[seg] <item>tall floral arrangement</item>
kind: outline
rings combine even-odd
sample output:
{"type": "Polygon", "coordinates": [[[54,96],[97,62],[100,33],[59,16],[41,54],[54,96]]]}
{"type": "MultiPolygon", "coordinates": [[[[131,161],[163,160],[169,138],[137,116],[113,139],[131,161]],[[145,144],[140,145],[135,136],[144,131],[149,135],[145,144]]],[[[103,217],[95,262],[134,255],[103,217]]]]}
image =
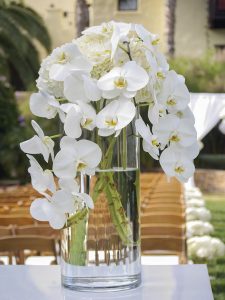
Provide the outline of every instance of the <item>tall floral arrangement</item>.
{"type": "MultiPolygon", "coordinates": [[[[33,114],[43,118],[52,119],[58,116],[63,125],[63,131],[52,136],[47,136],[36,122],[32,120],[32,125],[36,134],[30,139],[20,144],[22,150],[26,153],[30,163],[28,171],[31,176],[32,185],[43,197],[34,200],[30,207],[31,216],[40,221],[48,221],[53,228],[58,229],[68,226],[83,218],[94,205],[96,195],[103,187],[107,185],[107,194],[112,196],[112,206],[121,207],[113,184],[113,178],[100,176],[95,186],[93,194],[89,195],[81,191],[77,178],[78,174],[94,175],[98,168],[105,169],[111,166],[113,147],[117,139],[122,135],[125,142],[126,136],[125,128],[136,118],[133,134],[142,139],[143,149],[160,162],[162,168],[169,177],[175,176],[179,181],[186,182],[194,173],[193,159],[198,155],[198,147],[194,125],[194,117],[188,106],[190,97],[183,77],[170,69],[168,63],[158,48],[159,40],[158,36],[146,30],[142,25],[111,22],[92,27],[84,31],[81,37],[56,49],[42,62],[37,81],[38,92],[32,95],[30,101],[30,108],[33,114]],[[52,163],[51,169],[43,169],[40,163],[34,158],[33,154],[41,154],[46,163],[52,163]],[[139,109],[142,105],[148,108],[148,122],[146,125],[139,114],[139,109]],[[54,138],[60,138],[60,150],[56,154],[54,150],[54,138]],[[95,135],[95,141],[84,138],[83,132],[89,132],[89,136],[95,135]],[[105,138],[108,142],[107,147],[103,152],[102,142],[105,138]]],[[[118,209],[113,211],[121,237],[125,226],[119,226],[125,217],[118,209]]],[[[124,147],[122,167],[126,170],[126,153],[129,149],[124,147]]]]}

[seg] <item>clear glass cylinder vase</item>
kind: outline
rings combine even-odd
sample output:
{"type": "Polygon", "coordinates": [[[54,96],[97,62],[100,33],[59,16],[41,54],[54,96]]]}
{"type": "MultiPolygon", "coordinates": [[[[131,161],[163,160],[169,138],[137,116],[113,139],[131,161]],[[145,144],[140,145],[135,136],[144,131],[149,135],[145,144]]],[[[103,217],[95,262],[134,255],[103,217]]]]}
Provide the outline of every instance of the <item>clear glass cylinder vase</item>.
{"type": "Polygon", "coordinates": [[[67,224],[68,227],[62,230],[61,245],[61,264],[62,284],[66,287],[73,289],[86,291],[93,290],[98,291],[130,289],[138,286],[141,282],[140,239],[139,206],[140,189],[139,180],[139,142],[135,130],[134,121],[121,131],[118,137],[101,137],[92,132],[88,138],[93,140],[101,147],[103,155],[101,163],[94,176],[80,175],[81,191],[91,195],[94,202],[94,209],[90,210],[83,210],[76,219],[75,223],[67,224]]]}

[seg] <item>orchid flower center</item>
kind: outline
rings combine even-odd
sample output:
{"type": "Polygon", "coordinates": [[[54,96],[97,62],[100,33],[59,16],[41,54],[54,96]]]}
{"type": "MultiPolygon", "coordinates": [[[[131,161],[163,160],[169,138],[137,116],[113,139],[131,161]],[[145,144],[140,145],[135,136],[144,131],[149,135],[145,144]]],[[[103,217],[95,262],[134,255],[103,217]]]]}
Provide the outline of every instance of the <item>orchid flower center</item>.
{"type": "Polygon", "coordinates": [[[93,119],[89,118],[84,118],[83,122],[82,123],[82,127],[84,128],[92,124],[93,123],[93,119]]]}
{"type": "Polygon", "coordinates": [[[153,139],[151,142],[153,146],[154,146],[158,147],[159,145],[159,141],[158,143],[157,139],[153,139]]]}
{"type": "Polygon", "coordinates": [[[184,166],[178,166],[174,168],[174,171],[179,174],[181,174],[186,170],[182,167],[184,166]]]}
{"type": "Polygon", "coordinates": [[[118,77],[118,78],[114,80],[114,84],[116,88],[121,89],[125,88],[127,86],[127,82],[125,78],[123,77],[118,77]]]}
{"type": "Polygon", "coordinates": [[[174,142],[179,142],[180,140],[180,138],[177,133],[172,133],[169,139],[169,141],[174,142]]]}
{"type": "Polygon", "coordinates": [[[157,72],[157,77],[160,79],[164,79],[165,77],[163,73],[161,72],[157,72]]]}
{"type": "Polygon", "coordinates": [[[87,166],[87,164],[85,162],[81,161],[79,161],[77,165],[77,171],[81,171],[85,169],[87,166]]]}
{"type": "Polygon", "coordinates": [[[161,39],[157,38],[156,39],[152,41],[152,45],[156,45],[159,44],[160,40],[161,39]]]}
{"type": "Polygon", "coordinates": [[[167,103],[167,105],[171,106],[175,106],[177,102],[176,101],[173,97],[169,97],[166,103],[167,103]]]}
{"type": "Polygon", "coordinates": [[[49,136],[45,136],[43,140],[43,143],[47,145],[48,144],[51,142],[51,138],[49,136]]]}
{"type": "Polygon", "coordinates": [[[59,56],[57,62],[60,64],[64,64],[68,62],[68,57],[65,52],[62,52],[59,56]]]}
{"type": "Polygon", "coordinates": [[[106,118],[105,123],[108,127],[115,127],[117,125],[118,121],[118,119],[116,118],[109,118],[111,119],[107,119],[106,118]]]}
{"type": "Polygon", "coordinates": [[[182,111],[179,111],[175,114],[180,118],[182,118],[184,115],[182,111]]]}
{"type": "Polygon", "coordinates": [[[79,210],[83,208],[83,203],[81,199],[78,195],[75,195],[73,196],[74,204],[75,211],[79,210]]]}
{"type": "Polygon", "coordinates": [[[159,116],[161,117],[165,114],[165,110],[161,109],[159,111],[159,116]]]}
{"type": "Polygon", "coordinates": [[[112,26],[108,25],[110,24],[104,23],[102,26],[102,31],[101,29],[102,33],[106,33],[104,34],[109,33],[112,31],[112,26]]]}

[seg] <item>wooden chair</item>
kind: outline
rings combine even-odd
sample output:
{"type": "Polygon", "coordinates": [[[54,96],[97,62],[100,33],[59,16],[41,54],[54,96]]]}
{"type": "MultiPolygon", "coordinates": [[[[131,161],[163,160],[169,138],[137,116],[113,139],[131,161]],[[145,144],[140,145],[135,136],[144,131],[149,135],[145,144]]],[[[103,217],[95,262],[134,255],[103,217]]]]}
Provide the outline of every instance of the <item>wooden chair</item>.
{"type": "Polygon", "coordinates": [[[159,213],[145,213],[141,215],[141,224],[168,224],[181,225],[185,224],[185,216],[183,215],[172,213],[167,213],[161,212],[159,213]]]}
{"type": "Polygon", "coordinates": [[[59,238],[60,232],[59,230],[55,230],[52,228],[47,224],[36,224],[32,225],[14,226],[14,235],[37,235],[49,237],[50,236],[54,236],[55,238],[59,238]]]}
{"type": "Polygon", "coordinates": [[[54,237],[50,237],[33,235],[27,236],[29,235],[21,236],[23,235],[19,236],[9,236],[0,238],[0,252],[13,253],[13,254],[17,259],[17,263],[20,264],[24,264],[25,260],[25,256],[24,251],[27,250],[39,252],[41,253],[44,252],[52,253],[55,257],[56,260],[58,254],[57,249],[54,237]]]}
{"type": "Polygon", "coordinates": [[[1,214],[0,217],[0,226],[17,225],[29,225],[37,223],[31,216],[26,214],[27,215],[21,214],[5,215],[1,214]]]}
{"type": "Polygon", "coordinates": [[[185,237],[185,227],[184,225],[178,226],[180,225],[168,224],[142,224],[141,227],[141,237],[150,236],[159,236],[157,237],[163,236],[185,237]]]}
{"type": "Polygon", "coordinates": [[[182,263],[186,263],[187,261],[186,248],[186,241],[185,237],[169,236],[171,235],[162,236],[158,236],[151,235],[147,236],[142,236],[141,240],[141,244],[142,254],[145,255],[150,255],[148,254],[155,255],[177,255],[179,258],[179,262],[182,263]]]}

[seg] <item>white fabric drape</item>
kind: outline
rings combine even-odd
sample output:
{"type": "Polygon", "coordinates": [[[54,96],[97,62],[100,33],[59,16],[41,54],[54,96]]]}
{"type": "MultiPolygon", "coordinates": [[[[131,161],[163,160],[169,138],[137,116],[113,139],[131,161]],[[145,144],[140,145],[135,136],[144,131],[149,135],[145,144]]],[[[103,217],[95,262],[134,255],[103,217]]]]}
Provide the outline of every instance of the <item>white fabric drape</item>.
{"type": "MultiPolygon", "coordinates": [[[[190,107],[195,117],[195,125],[197,132],[197,137],[200,142],[216,125],[221,118],[225,116],[225,94],[200,93],[191,93],[190,107]]],[[[220,129],[225,128],[222,125],[220,129]]]]}
{"type": "MultiPolygon", "coordinates": [[[[200,93],[191,93],[191,100],[189,105],[194,115],[195,119],[195,126],[197,133],[197,137],[199,142],[214,128],[221,118],[225,118],[225,94],[200,93]]],[[[194,177],[191,177],[185,185],[189,188],[194,188],[195,184],[194,177]]],[[[220,131],[225,134],[225,120],[220,124],[219,129],[220,131]]]]}

